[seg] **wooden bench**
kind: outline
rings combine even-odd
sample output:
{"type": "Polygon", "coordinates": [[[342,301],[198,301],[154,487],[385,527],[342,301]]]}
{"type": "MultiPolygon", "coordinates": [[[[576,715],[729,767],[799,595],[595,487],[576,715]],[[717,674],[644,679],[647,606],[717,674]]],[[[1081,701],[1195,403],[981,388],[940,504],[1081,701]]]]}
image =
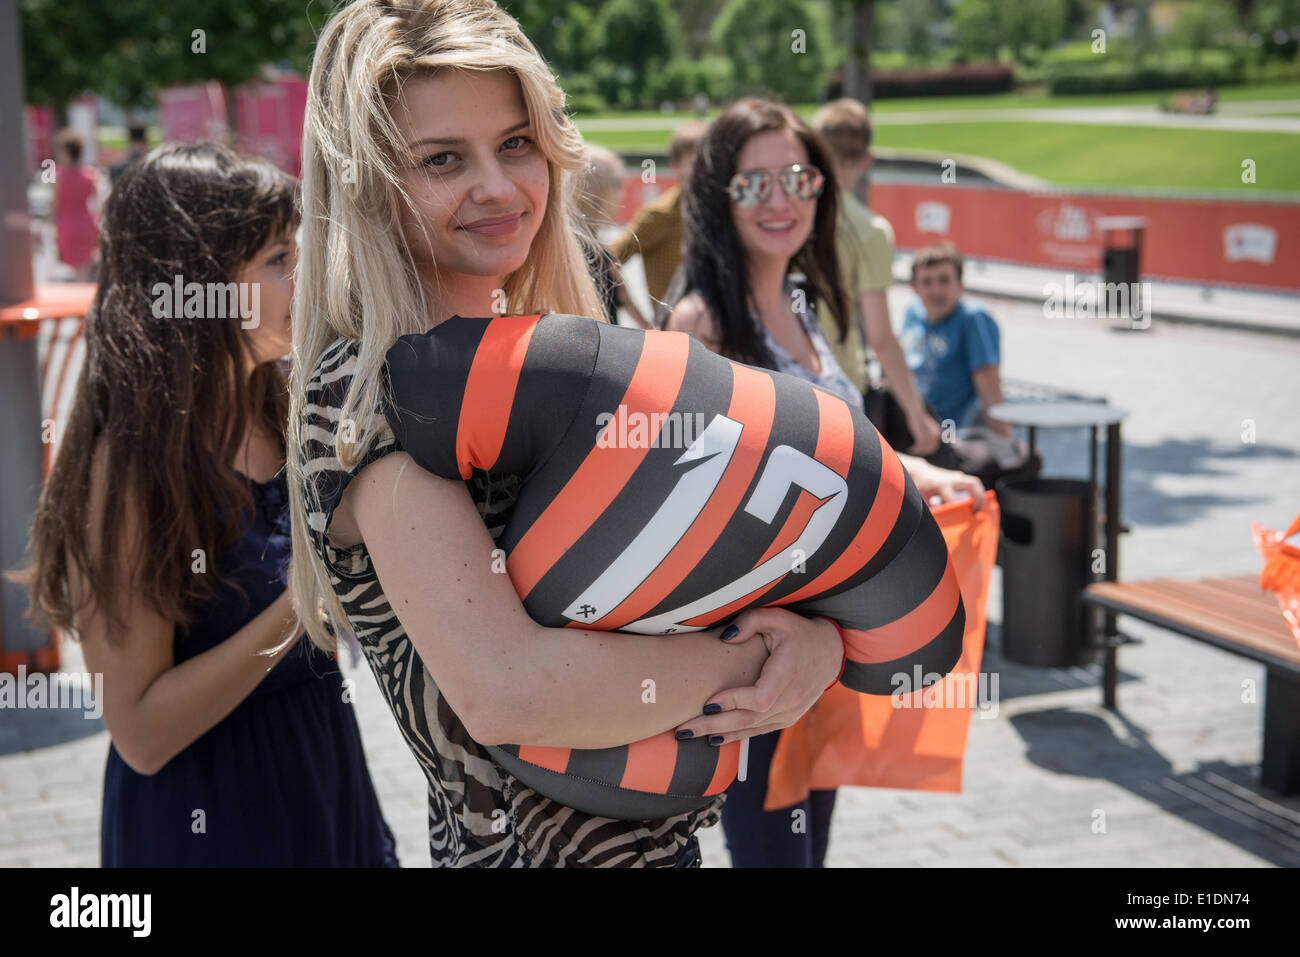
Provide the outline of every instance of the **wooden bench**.
{"type": "Polygon", "coordinates": [[[1286,625],[1274,595],[1261,589],[1256,575],[1189,582],[1166,579],[1131,582],[1097,582],[1086,587],[1083,602],[1110,612],[1127,615],[1262,663],[1266,668],[1261,784],[1284,795],[1300,793],[1300,647],[1286,625]]]}

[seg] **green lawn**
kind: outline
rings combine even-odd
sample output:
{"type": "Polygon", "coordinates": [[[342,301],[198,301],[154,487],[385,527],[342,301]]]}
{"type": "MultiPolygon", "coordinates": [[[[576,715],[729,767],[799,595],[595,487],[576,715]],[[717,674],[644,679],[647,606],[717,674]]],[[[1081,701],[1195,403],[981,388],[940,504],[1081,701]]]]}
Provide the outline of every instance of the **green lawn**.
{"type": "MultiPolygon", "coordinates": [[[[878,145],[993,158],[1053,184],[1079,186],[1300,193],[1300,164],[1294,162],[1300,140],[1297,134],[1034,122],[947,123],[876,125],[875,141],[878,145]],[[1241,183],[1241,162],[1248,157],[1256,161],[1256,184],[1241,183]]],[[[984,96],[928,98],[876,101],[872,110],[877,113],[930,110],[1144,105],[1160,103],[1170,94],[1149,92],[1103,96],[1050,97],[1013,93],[984,96]]],[[[653,122],[650,128],[631,131],[583,130],[589,140],[620,151],[663,152],[676,119],[649,112],[600,114],[599,119],[640,118],[653,122]]],[[[1300,99],[1300,82],[1223,89],[1219,99],[1224,102],[1300,99]]],[[[1279,103],[1278,115],[1289,115],[1291,104],[1279,103]]],[[[799,112],[810,116],[816,106],[798,107],[799,112]]],[[[588,117],[577,118],[581,129],[588,117]]]]}
{"type": "MultiPolygon", "coordinates": [[[[1050,108],[1155,105],[1168,100],[1175,91],[1145,91],[1104,95],[1072,95],[1052,97],[1045,94],[1025,91],[1015,91],[1005,93],[984,95],[904,98],[875,100],[871,106],[874,113],[960,109],[1050,108]]],[[[1219,90],[1219,102],[1232,102],[1300,99],[1300,81],[1256,85],[1224,87],[1219,90]]],[[[634,118],[662,117],[664,130],[672,129],[678,119],[652,111],[609,111],[578,117],[579,126],[585,119],[634,118]]],[[[794,107],[801,115],[810,115],[818,109],[818,104],[804,104],[794,107]]],[[[710,117],[721,111],[716,108],[709,111],[710,117]]]]}
{"type": "MultiPolygon", "coordinates": [[[[930,97],[876,100],[871,109],[877,113],[956,109],[1056,108],[1155,105],[1168,100],[1175,91],[1145,91],[1104,95],[1070,95],[1053,97],[1043,94],[1016,91],[1008,93],[974,96],[930,97]]],[[[1300,81],[1261,85],[1224,87],[1219,89],[1219,102],[1300,99],[1300,81]]],[[[816,105],[798,108],[800,113],[815,111],[816,105]]]]}
{"type": "MultiPolygon", "coordinates": [[[[1300,192],[1300,166],[1295,159],[1300,143],[1298,134],[1051,123],[994,122],[888,125],[876,126],[876,145],[993,158],[1024,172],[1058,185],[1227,191],[1300,192]],[[1256,184],[1241,183],[1242,159],[1256,160],[1256,184]]],[[[619,151],[664,151],[669,131],[591,132],[586,138],[619,151]]]]}
{"type": "Polygon", "coordinates": [[[1026,173],[1059,185],[1205,190],[1227,190],[1269,192],[1300,192],[1300,166],[1295,160],[1300,138],[1297,134],[1042,123],[1011,123],[990,123],[878,126],[875,141],[882,146],[940,151],[996,159],[1026,173]],[[1247,158],[1256,160],[1256,184],[1241,183],[1242,161],[1247,158]]]}

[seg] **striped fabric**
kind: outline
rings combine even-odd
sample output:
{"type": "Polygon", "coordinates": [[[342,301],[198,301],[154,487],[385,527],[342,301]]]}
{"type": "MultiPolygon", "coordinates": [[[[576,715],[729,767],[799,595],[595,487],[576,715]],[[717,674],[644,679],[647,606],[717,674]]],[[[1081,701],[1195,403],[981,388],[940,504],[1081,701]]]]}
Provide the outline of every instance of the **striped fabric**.
{"type": "MultiPolygon", "coordinates": [[[[724,798],[717,798],[693,812],[635,824],[586,814],[541,795],[498,766],[484,748],[472,739],[438,690],[386,599],[363,544],[341,549],[330,544],[325,532],[348,483],[370,463],[402,448],[384,422],[381,410],[374,410],[370,422],[382,433],[363,462],[345,471],[333,453],[342,402],[356,367],[356,341],[341,337],[325,352],[307,385],[307,402],[301,427],[306,445],[308,524],[312,543],[330,570],[330,580],[402,734],[427,777],[430,854],[434,867],[673,866],[697,828],[717,824],[724,798]]],[[[493,539],[500,539],[520,484],[516,476],[479,471],[467,476],[467,485],[493,539]]]]}
{"type": "MultiPolygon", "coordinates": [[[[890,695],[918,669],[930,682],[949,671],[961,653],[964,616],[957,580],[940,529],[895,455],[857,407],[801,379],[728,361],[685,334],[614,327],[578,316],[547,315],[485,319],[452,318],[425,334],[400,337],[386,358],[394,404],[385,413],[397,439],[419,465],[446,478],[468,478],[483,468],[525,477],[500,542],[513,584],[531,618],[544,625],[662,634],[707,628],[751,607],[784,604],[840,622],[848,656],[842,683],[862,693],[890,695]]],[[[700,806],[734,779],[738,745],[714,749],[701,740],[678,742],[668,733],[621,748],[585,751],[540,747],[490,749],[502,764],[528,784],[593,814],[647,818],[700,806]]]]}

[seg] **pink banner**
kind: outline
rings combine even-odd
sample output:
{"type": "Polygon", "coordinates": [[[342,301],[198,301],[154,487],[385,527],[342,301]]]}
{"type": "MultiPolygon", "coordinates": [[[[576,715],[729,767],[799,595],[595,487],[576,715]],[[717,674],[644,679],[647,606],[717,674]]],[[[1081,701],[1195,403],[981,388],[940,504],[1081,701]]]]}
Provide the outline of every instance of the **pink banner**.
{"type": "Polygon", "coordinates": [[[158,94],[159,123],[163,140],[167,142],[191,142],[205,140],[222,140],[228,128],[225,94],[220,83],[212,81],[199,85],[169,88],[158,94]]]}
{"type": "Polygon", "coordinates": [[[302,130],[308,86],[303,78],[285,74],[270,81],[252,83],[239,89],[237,95],[237,111],[241,148],[245,152],[263,156],[295,177],[300,175],[302,130]]]}
{"type": "Polygon", "coordinates": [[[26,127],[29,171],[34,173],[40,169],[44,160],[53,158],[53,112],[51,108],[44,106],[39,107],[27,106],[24,112],[26,127]]]}

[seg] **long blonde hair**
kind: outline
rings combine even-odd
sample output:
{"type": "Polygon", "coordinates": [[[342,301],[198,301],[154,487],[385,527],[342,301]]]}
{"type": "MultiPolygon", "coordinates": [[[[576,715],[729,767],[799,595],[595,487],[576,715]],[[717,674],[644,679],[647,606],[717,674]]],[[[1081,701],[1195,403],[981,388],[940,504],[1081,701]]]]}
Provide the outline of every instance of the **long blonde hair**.
{"type": "Polygon", "coordinates": [[[439,303],[428,301],[400,227],[402,203],[414,212],[414,204],[400,182],[399,170],[415,161],[397,131],[391,108],[406,79],[446,69],[509,72],[518,80],[538,147],[549,162],[548,204],[524,265],[503,279],[507,314],[559,312],[600,317],[602,309],[579,242],[586,228],[576,209],[576,194],[585,163],[583,138],[564,111],[565,97],[549,67],[512,17],[490,0],[357,0],[337,12],[320,36],[310,76],[303,137],[302,189],[303,227],[293,309],[293,357],[286,453],[292,529],[291,596],[312,642],[329,651],[348,623],[323,561],[311,543],[306,520],[314,490],[305,470],[306,386],[326,350],[341,336],[357,341],[357,365],[333,433],[335,455],[344,469],[360,462],[385,424],[370,412],[379,406],[384,356],[400,335],[424,333],[439,303]],[[340,438],[339,423],[351,424],[340,438]]]}

